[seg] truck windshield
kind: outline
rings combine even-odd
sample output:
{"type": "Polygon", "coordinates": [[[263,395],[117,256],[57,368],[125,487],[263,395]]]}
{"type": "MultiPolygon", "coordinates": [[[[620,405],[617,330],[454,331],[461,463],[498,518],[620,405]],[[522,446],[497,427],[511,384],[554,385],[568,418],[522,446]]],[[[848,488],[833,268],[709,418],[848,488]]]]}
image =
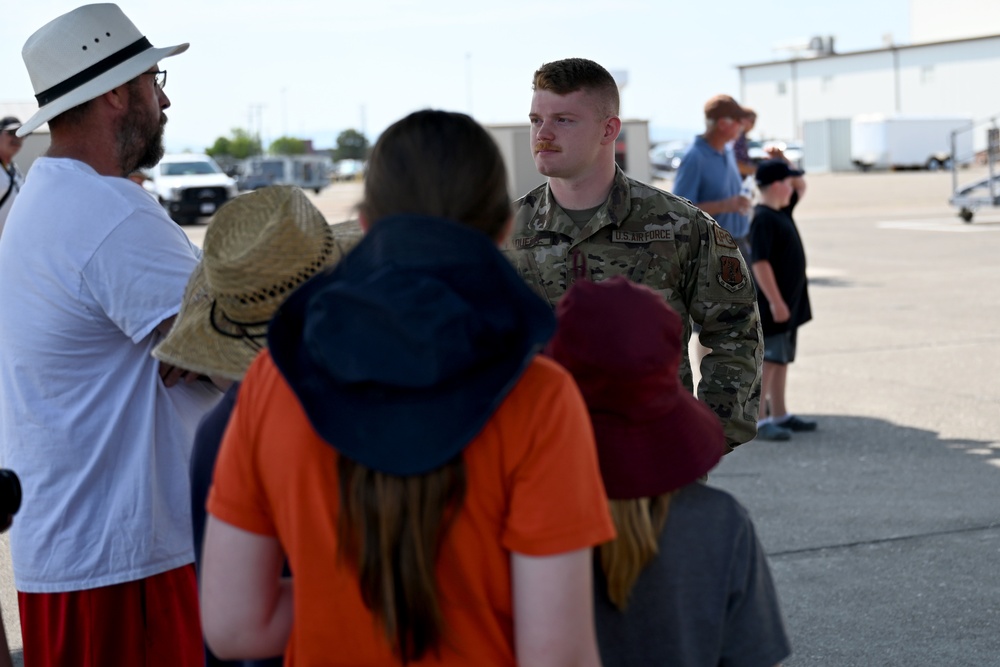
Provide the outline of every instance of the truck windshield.
{"type": "Polygon", "coordinates": [[[206,174],[219,173],[218,169],[210,162],[197,161],[195,162],[181,162],[161,164],[161,173],[166,176],[176,176],[198,174],[206,174]]]}

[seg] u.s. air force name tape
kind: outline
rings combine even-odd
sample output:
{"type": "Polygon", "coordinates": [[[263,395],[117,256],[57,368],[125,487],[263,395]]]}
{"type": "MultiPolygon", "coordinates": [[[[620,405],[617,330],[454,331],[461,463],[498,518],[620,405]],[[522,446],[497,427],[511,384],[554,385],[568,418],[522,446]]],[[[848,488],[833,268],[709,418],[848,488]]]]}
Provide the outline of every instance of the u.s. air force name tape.
{"type": "Polygon", "coordinates": [[[642,231],[636,231],[614,230],[612,233],[612,241],[618,243],[636,243],[643,244],[657,241],[666,242],[672,242],[674,238],[673,230],[669,228],[661,228],[642,231]]]}

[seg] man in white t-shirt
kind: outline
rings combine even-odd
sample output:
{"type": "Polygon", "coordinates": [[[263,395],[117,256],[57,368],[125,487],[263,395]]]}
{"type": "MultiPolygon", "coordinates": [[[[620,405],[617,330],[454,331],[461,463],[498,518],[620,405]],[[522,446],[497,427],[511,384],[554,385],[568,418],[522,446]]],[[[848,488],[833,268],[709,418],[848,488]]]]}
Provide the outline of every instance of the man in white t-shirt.
{"type": "Polygon", "coordinates": [[[21,123],[16,117],[8,116],[0,119],[0,234],[1,234],[10,209],[16,196],[23,185],[23,177],[13,159],[22,147],[22,140],[17,134],[17,130],[21,127],[21,123]]]}
{"type": "Polygon", "coordinates": [[[221,395],[213,386],[178,368],[160,365],[149,353],[170,327],[200,253],[153,199],[124,177],[134,169],[154,166],[163,154],[162,135],[169,103],[158,61],[186,50],[188,44],[155,49],[116,5],[83,6],[48,23],[28,39],[22,52],[40,108],[17,132],[25,135],[47,120],[52,135],[49,152],[37,160],[10,213],[0,244],[0,442],[4,465],[15,470],[23,482],[23,504],[11,532],[11,549],[22,624],[25,665],[201,665],[203,660],[194,570],[187,467],[197,421],[221,395]]]}

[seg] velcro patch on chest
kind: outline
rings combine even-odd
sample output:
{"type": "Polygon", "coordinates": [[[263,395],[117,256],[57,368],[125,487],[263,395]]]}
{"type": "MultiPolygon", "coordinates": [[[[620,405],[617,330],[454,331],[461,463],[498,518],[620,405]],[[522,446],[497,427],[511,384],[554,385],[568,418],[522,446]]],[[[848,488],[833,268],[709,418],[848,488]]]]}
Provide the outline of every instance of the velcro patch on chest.
{"type": "Polygon", "coordinates": [[[720,256],[720,272],[718,275],[718,281],[723,287],[732,292],[736,292],[744,288],[747,283],[747,279],[743,272],[741,263],[739,258],[730,256],[720,256]]]}
{"type": "Polygon", "coordinates": [[[515,238],[510,241],[511,245],[516,249],[524,249],[542,246],[548,246],[552,245],[554,241],[554,237],[550,235],[538,235],[536,236],[515,238]]]}
{"type": "Polygon", "coordinates": [[[672,242],[674,239],[673,230],[669,228],[660,228],[651,230],[637,231],[613,230],[611,241],[618,243],[626,243],[645,244],[653,242],[672,242]]]}

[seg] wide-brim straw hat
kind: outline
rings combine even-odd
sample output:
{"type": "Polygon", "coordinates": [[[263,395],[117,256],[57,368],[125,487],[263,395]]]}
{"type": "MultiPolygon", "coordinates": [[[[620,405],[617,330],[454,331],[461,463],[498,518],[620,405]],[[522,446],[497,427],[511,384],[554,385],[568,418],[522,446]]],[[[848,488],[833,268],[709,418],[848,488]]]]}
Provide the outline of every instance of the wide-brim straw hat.
{"type": "Polygon", "coordinates": [[[339,259],[361,236],[338,239],[319,211],[299,188],[291,186],[271,186],[240,196],[221,207],[210,223],[205,237],[203,258],[189,280],[179,314],[169,334],[153,351],[155,357],[169,364],[214,377],[240,380],[256,355],[266,344],[267,327],[275,311],[298,286],[339,259]]]}
{"type": "Polygon", "coordinates": [[[681,384],[678,374],[683,342],[681,317],[655,291],[618,276],[602,282],[576,281],[557,304],[558,327],[547,352],[573,375],[588,407],[594,429],[602,476],[609,499],[631,499],[657,496],[680,488],[701,478],[719,462],[725,450],[725,437],[719,418],[681,384]]]}
{"type": "Polygon", "coordinates": [[[93,4],[80,7],[51,21],[29,37],[21,51],[40,109],[17,130],[18,136],[24,136],[63,112],[99,96],[135,78],[164,58],[182,53],[190,47],[188,43],[162,48],[154,48],[116,4],[93,4]]]}

